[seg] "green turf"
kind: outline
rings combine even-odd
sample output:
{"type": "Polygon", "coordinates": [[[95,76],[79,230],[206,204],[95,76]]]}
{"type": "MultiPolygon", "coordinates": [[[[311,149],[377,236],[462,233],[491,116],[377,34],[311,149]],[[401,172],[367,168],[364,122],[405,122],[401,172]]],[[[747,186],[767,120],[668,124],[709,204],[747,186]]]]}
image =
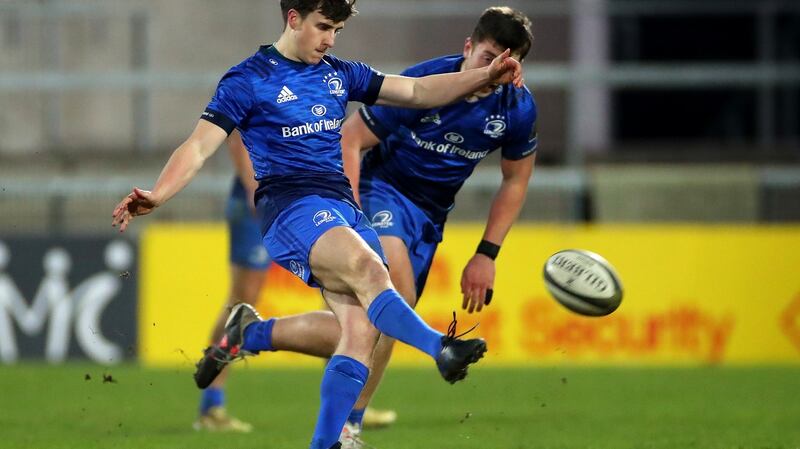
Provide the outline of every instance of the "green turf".
{"type": "MultiPolygon", "coordinates": [[[[474,369],[466,383],[450,386],[439,380],[434,370],[390,370],[375,404],[396,409],[401,418],[393,428],[365,433],[365,439],[379,449],[420,448],[431,449],[612,448],[703,448],[800,448],[800,368],[610,369],[545,368],[541,369],[474,369]]],[[[229,408],[234,414],[253,423],[258,430],[249,435],[201,434],[190,429],[199,397],[187,370],[147,370],[132,366],[108,368],[116,383],[103,383],[104,368],[91,365],[46,366],[26,364],[0,368],[0,448],[161,448],[222,449],[227,448],[306,449],[316,415],[319,374],[316,370],[277,370],[237,369],[228,390],[229,408]]]]}

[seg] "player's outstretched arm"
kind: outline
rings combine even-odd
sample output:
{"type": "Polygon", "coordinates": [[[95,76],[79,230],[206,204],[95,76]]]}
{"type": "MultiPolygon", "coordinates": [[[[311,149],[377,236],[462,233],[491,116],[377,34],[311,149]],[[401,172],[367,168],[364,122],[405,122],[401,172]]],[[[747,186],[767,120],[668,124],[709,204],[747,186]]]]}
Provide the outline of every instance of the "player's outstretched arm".
{"type": "Polygon", "coordinates": [[[376,103],[394,106],[423,109],[437,107],[451,103],[489,85],[513,83],[516,87],[522,87],[523,83],[521,64],[511,57],[508,49],[492,61],[489,66],[460,72],[427,76],[419,78],[413,78],[394,75],[389,75],[385,78],[376,103]]]}
{"type": "Polygon", "coordinates": [[[149,214],[157,207],[163,204],[186,186],[199,170],[207,158],[212,155],[227,137],[227,133],[221,128],[205,120],[200,120],[197,126],[188,139],[175,150],[163,169],[152,191],[148,191],[136,188],[118,203],[113,212],[112,226],[119,225],[121,233],[125,231],[130,221],[136,216],[149,214]]]}
{"type": "MultiPolygon", "coordinates": [[[[500,246],[506,237],[524,204],[536,156],[534,155],[518,160],[511,160],[503,159],[501,165],[503,176],[503,181],[492,203],[484,234],[482,239],[500,246]]],[[[463,296],[462,307],[470,313],[474,311],[480,312],[486,303],[487,290],[493,288],[495,276],[495,263],[493,259],[483,254],[476,253],[467,264],[462,272],[461,287],[463,296]]]]}
{"type": "Polygon", "coordinates": [[[361,152],[371,148],[379,143],[378,137],[367,127],[359,113],[354,113],[347,119],[342,127],[341,136],[341,142],[344,171],[350,182],[354,195],[355,200],[360,204],[359,191],[361,152]]]}

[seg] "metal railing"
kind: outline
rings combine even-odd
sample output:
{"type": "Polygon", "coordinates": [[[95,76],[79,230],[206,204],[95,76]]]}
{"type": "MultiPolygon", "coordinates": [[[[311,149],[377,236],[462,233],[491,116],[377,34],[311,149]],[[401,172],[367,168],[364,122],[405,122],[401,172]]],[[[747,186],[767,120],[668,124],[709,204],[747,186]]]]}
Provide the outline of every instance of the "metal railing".
{"type": "MultiPolygon", "coordinates": [[[[597,111],[586,105],[581,95],[587,88],[606,93],[615,88],[687,88],[750,87],[758,90],[758,136],[761,146],[771,146],[775,140],[775,86],[800,86],[800,64],[793,62],[777,63],[774,58],[776,44],[771,30],[779,14],[800,12],[800,2],[779,0],[752,2],[678,0],[659,2],[636,0],[541,0],[536,2],[518,1],[505,2],[534,15],[592,19],[626,16],[713,14],[753,14],[757,16],[759,60],[751,64],[613,64],[609,62],[596,67],[576,59],[568,64],[525,64],[525,77],[530,84],[538,87],[564,89],[567,93],[567,161],[572,166],[581,166],[585,159],[579,124],[597,111]]],[[[74,17],[116,17],[127,21],[130,45],[128,68],[98,72],[67,72],[63,70],[63,51],[56,27],[44,27],[43,45],[47,47],[47,69],[29,71],[4,68],[0,75],[0,92],[47,92],[44,103],[46,134],[49,147],[58,147],[63,137],[60,115],[62,93],[78,91],[101,90],[130,92],[133,126],[131,146],[141,151],[152,149],[155,141],[151,124],[152,98],[155,92],[213,88],[220,76],[220,72],[161,71],[150,63],[153,50],[150,37],[152,17],[146,8],[133,7],[127,2],[107,2],[102,6],[59,0],[44,0],[37,2],[6,2],[0,4],[0,14],[19,20],[46,20],[49,25],[74,17]]],[[[373,0],[360,6],[362,16],[375,18],[398,17],[475,17],[487,4],[481,0],[439,0],[413,1],[373,0]]],[[[397,73],[413,61],[402,61],[381,70],[397,73]]]]}
{"type": "MultiPolygon", "coordinates": [[[[129,192],[132,186],[150,187],[157,174],[153,173],[99,176],[93,175],[58,176],[44,180],[33,176],[15,178],[12,182],[1,182],[0,205],[15,212],[0,216],[0,235],[17,233],[110,232],[110,212],[116,202],[129,192]]],[[[592,195],[598,188],[598,180],[590,170],[559,168],[537,168],[529,187],[529,196],[521,220],[568,222],[581,222],[591,218],[591,203],[597,208],[602,207],[592,195]]],[[[148,221],[158,220],[175,221],[218,221],[222,219],[225,200],[231,184],[231,174],[227,171],[203,170],[189,186],[148,221]]],[[[753,215],[752,220],[768,221],[772,217],[792,216],[796,220],[800,219],[800,167],[766,167],[746,171],[752,174],[753,182],[752,189],[761,190],[762,208],[781,207],[781,211],[761,210],[761,217],[753,215]],[[765,199],[770,192],[781,192],[792,204],[774,204],[765,199]]],[[[484,221],[488,212],[489,203],[500,184],[502,177],[497,167],[480,169],[467,181],[459,194],[451,221],[484,221]]],[[[672,194],[691,196],[708,175],[727,167],[705,166],[695,171],[698,177],[694,179],[692,188],[682,192],[673,191],[674,182],[664,177],[664,171],[650,184],[636,184],[659,194],[660,199],[672,194]]],[[[681,210],[670,211],[671,218],[679,221],[693,219],[683,216],[681,210]]],[[[144,228],[136,226],[131,231],[138,232],[144,228]]],[[[685,174],[673,172],[680,180],[685,174]]],[[[638,192],[629,192],[635,197],[638,192]]]]}

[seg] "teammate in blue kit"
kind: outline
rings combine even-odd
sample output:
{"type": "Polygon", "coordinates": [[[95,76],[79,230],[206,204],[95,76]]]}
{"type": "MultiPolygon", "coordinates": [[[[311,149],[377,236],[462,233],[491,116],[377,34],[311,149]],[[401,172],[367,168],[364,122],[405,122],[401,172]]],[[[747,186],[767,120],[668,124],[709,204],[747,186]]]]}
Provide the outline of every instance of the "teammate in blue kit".
{"type": "MultiPolygon", "coordinates": [[[[462,101],[438,108],[420,110],[379,106],[362,108],[343,124],[342,144],[345,169],[364,211],[378,235],[386,256],[393,285],[413,308],[422,294],[437,246],[441,240],[447,215],[454,205],[455,195],[480,161],[493,151],[501,152],[502,183],[492,203],[483,236],[475,254],[464,268],[461,279],[462,308],[480,312],[491,300],[495,274],[495,259],[502,243],[523,206],[533,169],[538,138],[536,130],[537,107],[528,88],[506,85],[481,89],[462,101]],[[369,150],[362,161],[360,157],[363,150],[369,150]]],[[[409,68],[402,75],[417,77],[468,70],[488,66],[496,56],[510,48],[512,58],[522,61],[530,50],[533,39],[530,20],[523,14],[508,7],[491,7],[482,14],[472,34],[466,41],[462,54],[437,58],[409,68]]],[[[369,380],[356,404],[343,436],[352,441],[346,448],[361,448],[358,412],[367,406],[378,385],[389,360],[394,340],[382,333],[375,352],[369,380]]]]}
{"type": "MultiPolygon", "coordinates": [[[[215,94],[193,133],[172,155],[151,192],[136,188],[115,207],[112,224],[124,231],[133,217],[150,213],[182,189],[232,131],[238,128],[248,149],[259,184],[256,201],[266,248],[273,260],[312,286],[318,286],[342,328],[335,355],[330,359],[321,383],[321,407],[310,447],[314,449],[338,448],[340,433],[366,381],[379,331],[413,346],[433,357],[444,380],[453,383],[466,377],[468,365],[480,359],[487,349],[483,339],[460,340],[453,334],[443,335],[426,325],[395,290],[391,282],[377,235],[357,206],[348,181],[343,172],[339,132],[348,100],[404,107],[431,108],[451,103],[489,85],[513,83],[522,86],[521,67],[506,50],[484,68],[416,78],[380,74],[365,64],[341,60],[327,54],[347,18],[354,13],[352,0],[281,0],[281,7],[286,26],[279,40],[232,68],[221,80],[215,94]]],[[[233,307],[220,342],[207,349],[194,377],[199,387],[206,388],[229,362],[239,356],[257,352],[275,322],[261,321],[251,306],[243,303],[233,307]]]]}

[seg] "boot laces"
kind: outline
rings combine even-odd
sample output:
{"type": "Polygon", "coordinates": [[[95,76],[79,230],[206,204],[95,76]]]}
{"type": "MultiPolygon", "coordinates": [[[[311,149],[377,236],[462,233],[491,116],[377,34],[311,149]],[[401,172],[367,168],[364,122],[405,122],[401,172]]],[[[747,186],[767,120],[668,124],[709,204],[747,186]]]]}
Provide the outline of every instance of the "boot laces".
{"type": "Polygon", "coordinates": [[[447,336],[448,339],[453,340],[457,339],[471,332],[479,326],[479,322],[466,331],[460,334],[456,335],[457,321],[456,317],[456,313],[457,312],[453,311],[453,317],[452,321],[448,327],[447,336]]]}

